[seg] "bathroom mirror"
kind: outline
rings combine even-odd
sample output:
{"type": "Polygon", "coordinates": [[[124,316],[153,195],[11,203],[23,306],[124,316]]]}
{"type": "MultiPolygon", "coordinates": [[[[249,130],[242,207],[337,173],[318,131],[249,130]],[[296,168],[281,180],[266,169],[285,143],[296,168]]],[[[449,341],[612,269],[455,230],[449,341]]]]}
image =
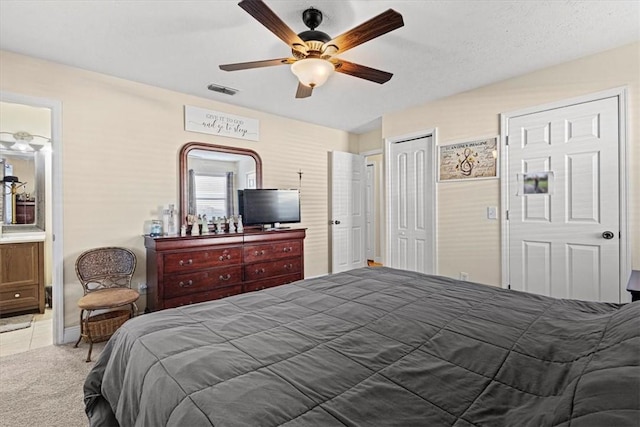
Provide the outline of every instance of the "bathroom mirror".
{"type": "Polygon", "coordinates": [[[179,155],[180,193],[180,223],[184,223],[187,215],[205,215],[210,220],[216,217],[229,217],[238,214],[237,189],[262,188],[262,162],[258,154],[253,150],[195,142],[191,142],[183,146],[179,155]]]}
{"type": "Polygon", "coordinates": [[[0,105],[0,115],[2,119],[0,127],[0,220],[3,224],[2,232],[41,231],[45,230],[46,182],[51,169],[51,111],[47,108],[34,107],[22,104],[2,101],[0,105]]]}

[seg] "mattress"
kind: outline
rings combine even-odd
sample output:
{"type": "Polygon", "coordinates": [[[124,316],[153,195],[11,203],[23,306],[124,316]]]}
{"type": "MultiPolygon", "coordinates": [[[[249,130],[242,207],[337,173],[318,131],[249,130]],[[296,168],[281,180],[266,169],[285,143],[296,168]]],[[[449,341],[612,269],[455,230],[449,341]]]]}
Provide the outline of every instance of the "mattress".
{"type": "Polygon", "coordinates": [[[109,341],[85,381],[85,410],[92,426],[389,426],[640,426],[640,303],[616,304],[557,299],[384,267],[358,269],[222,299],[143,315],[127,322],[109,341]]]}

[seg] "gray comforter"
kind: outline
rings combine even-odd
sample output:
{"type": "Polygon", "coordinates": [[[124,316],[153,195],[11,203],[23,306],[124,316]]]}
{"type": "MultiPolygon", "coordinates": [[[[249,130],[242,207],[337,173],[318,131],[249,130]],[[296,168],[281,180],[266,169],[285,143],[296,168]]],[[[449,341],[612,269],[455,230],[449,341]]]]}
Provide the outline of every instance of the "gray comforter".
{"type": "Polygon", "coordinates": [[[640,426],[640,302],[623,305],[561,300],[387,268],[365,268],[200,304],[142,315],[126,323],[109,341],[85,383],[85,405],[92,425],[97,426],[339,426],[640,426]]]}

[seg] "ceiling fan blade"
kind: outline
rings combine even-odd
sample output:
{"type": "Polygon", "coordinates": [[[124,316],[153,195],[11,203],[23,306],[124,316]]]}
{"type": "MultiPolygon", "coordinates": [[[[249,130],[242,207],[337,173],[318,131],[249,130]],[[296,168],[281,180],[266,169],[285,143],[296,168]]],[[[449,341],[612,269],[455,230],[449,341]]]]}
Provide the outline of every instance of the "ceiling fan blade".
{"type": "Polygon", "coordinates": [[[382,84],[390,80],[393,75],[392,73],[387,72],[343,60],[334,60],[335,67],[335,71],[381,84],[382,84]]]}
{"type": "Polygon", "coordinates": [[[302,84],[303,83],[299,83],[298,86],[296,93],[296,98],[306,98],[311,96],[312,94],[313,88],[302,84]]]}
{"type": "Polygon", "coordinates": [[[240,63],[224,64],[219,66],[220,69],[226,71],[233,71],[265,67],[281,65],[290,64],[296,61],[294,58],[282,58],[278,59],[275,59],[256,61],[240,63]]]}
{"type": "Polygon", "coordinates": [[[390,9],[336,37],[332,40],[324,44],[323,51],[327,46],[335,45],[340,53],[357,46],[396,29],[404,26],[402,15],[392,9],[390,9]]]}
{"type": "Polygon", "coordinates": [[[242,0],[238,5],[279,38],[295,50],[299,50],[306,53],[306,43],[285,23],[261,0],[242,0]]]}

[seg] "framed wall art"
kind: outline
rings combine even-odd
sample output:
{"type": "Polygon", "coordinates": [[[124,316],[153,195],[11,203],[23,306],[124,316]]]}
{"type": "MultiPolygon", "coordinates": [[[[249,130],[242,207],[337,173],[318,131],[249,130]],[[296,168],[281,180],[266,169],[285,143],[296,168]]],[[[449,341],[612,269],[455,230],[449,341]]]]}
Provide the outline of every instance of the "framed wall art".
{"type": "Polygon", "coordinates": [[[454,143],[438,146],[438,181],[448,181],[487,178],[498,178],[497,136],[489,138],[481,139],[471,141],[454,143]]]}

